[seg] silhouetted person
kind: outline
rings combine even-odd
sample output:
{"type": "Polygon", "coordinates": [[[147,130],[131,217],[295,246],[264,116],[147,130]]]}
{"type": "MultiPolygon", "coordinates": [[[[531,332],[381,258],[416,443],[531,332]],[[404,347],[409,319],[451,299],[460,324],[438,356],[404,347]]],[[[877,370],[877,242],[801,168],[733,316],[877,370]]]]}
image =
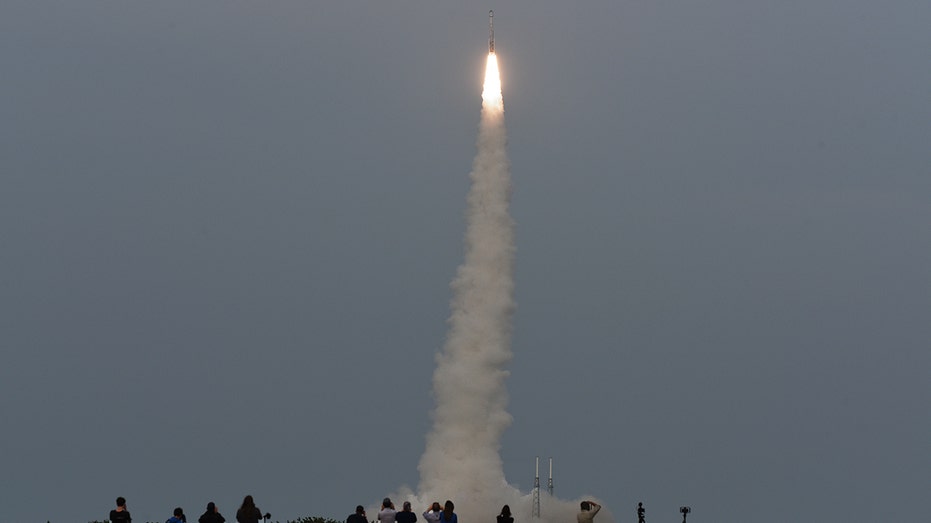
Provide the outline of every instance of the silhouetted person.
{"type": "Polygon", "coordinates": [[[642,502],[640,502],[637,509],[638,523],[645,523],[645,510],[643,506],[642,502]]]}
{"type": "Polygon", "coordinates": [[[214,502],[208,502],[205,513],[199,518],[198,523],[225,523],[225,519],[219,512],[214,502]]]}
{"type": "Polygon", "coordinates": [[[593,519],[600,510],[601,506],[593,501],[582,501],[580,504],[581,511],[577,514],[577,523],[593,523],[593,519]]]}
{"type": "Polygon", "coordinates": [[[404,501],[402,511],[396,513],[396,523],[414,523],[418,520],[416,514],[412,512],[411,507],[411,503],[408,501],[404,501]]]}
{"type": "Polygon", "coordinates": [[[355,512],[347,517],[346,523],[367,523],[365,511],[363,505],[357,505],[355,512]]]}
{"type": "Polygon", "coordinates": [[[504,505],[502,508],[500,513],[497,517],[497,523],[513,523],[514,519],[511,514],[511,509],[510,511],[509,505],[504,505]]]}
{"type": "Polygon", "coordinates": [[[260,510],[256,507],[252,495],[246,495],[241,506],[237,511],[236,518],[239,523],[258,523],[259,520],[265,518],[270,518],[271,516],[268,512],[263,516],[260,510]]]}
{"type": "Polygon", "coordinates": [[[186,516],[185,516],[182,508],[178,507],[173,510],[173,516],[166,521],[166,523],[186,523],[186,516]]]}
{"type": "Polygon", "coordinates": [[[116,499],[116,509],[110,511],[109,520],[112,523],[131,523],[131,517],[129,512],[126,508],[126,500],[122,496],[117,498],[116,499]]]}

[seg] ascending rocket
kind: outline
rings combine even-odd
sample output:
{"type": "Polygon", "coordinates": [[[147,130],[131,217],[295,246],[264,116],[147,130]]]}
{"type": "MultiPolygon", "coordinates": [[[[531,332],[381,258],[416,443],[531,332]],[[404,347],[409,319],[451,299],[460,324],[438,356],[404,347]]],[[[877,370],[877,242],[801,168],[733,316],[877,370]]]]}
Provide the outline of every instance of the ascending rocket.
{"type": "Polygon", "coordinates": [[[494,44],[493,16],[493,10],[489,10],[489,28],[490,32],[489,37],[489,53],[495,53],[494,44]]]}

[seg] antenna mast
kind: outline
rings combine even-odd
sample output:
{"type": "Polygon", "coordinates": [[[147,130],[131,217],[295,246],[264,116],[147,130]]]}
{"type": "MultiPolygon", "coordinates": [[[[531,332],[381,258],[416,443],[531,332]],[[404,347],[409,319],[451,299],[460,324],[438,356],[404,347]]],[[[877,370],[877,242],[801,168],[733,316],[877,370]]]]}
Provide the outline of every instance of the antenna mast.
{"type": "Polygon", "coordinates": [[[532,513],[531,515],[532,519],[540,519],[540,489],[539,466],[539,455],[536,457],[535,476],[532,497],[532,513]]]}

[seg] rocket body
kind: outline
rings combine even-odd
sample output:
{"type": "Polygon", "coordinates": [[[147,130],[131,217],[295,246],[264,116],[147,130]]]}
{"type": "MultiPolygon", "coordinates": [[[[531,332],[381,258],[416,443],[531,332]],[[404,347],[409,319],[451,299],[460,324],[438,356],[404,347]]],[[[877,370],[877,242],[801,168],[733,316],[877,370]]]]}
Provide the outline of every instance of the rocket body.
{"type": "Polygon", "coordinates": [[[494,42],[493,18],[493,10],[490,10],[489,13],[489,53],[495,53],[494,42]]]}

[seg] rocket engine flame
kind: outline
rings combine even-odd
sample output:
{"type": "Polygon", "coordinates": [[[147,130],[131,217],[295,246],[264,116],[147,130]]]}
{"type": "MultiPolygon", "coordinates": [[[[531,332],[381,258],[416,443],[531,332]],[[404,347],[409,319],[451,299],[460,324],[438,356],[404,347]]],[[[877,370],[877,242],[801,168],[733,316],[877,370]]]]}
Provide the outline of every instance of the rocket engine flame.
{"type": "Polygon", "coordinates": [[[503,101],[500,78],[496,54],[492,52],[488,54],[486,66],[486,72],[482,96],[483,100],[483,109],[503,111],[503,101]]]}

